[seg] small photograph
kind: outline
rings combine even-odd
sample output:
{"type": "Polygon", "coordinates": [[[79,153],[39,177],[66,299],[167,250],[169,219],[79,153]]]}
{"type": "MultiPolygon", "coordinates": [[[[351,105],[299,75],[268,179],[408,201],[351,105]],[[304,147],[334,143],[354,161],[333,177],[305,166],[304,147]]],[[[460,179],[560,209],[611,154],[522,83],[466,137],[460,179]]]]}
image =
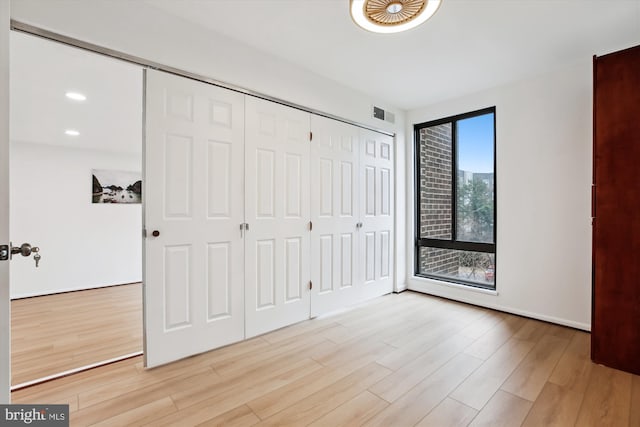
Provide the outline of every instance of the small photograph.
{"type": "Polygon", "coordinates": [[[102,170],[94,169],[92,172],[92,203],[99,203],[134,204],[140,204],[142,199],[142,188],[141,173],[136,172],[109,170],[102,170]]]}

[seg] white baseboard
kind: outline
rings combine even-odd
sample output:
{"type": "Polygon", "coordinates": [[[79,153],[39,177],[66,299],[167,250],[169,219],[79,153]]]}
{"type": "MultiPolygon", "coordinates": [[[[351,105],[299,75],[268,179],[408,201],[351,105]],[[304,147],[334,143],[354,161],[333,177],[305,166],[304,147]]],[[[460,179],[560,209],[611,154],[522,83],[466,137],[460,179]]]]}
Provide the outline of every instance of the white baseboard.
{"type": "Polygon", "coordinates": [[[407,282],[402,284],[398,284],[395,288],[393,292],[396,293],[400,293],[405,291],[409,289],[407,282]]]}
{"type": "Polygon", "coordinates": [[[127,285],[131,284],[140,283],[140,281],[133,281],[127,283],[107,284],[91,286],[87,287],[69,288],[64,288],[40,292],[26,293],[22,293],[15,295],[10,296],[11,300],[15,300],[34,297],[50,295],[72,292],[110,287],[127,285]]]}
{"type": "Polygon", "coordinates": [[[589,332],[591,331],[591,325],[587,323],[578,322],[567,319],[541,314],[493,303],[481,302],[468,298],[457,296],[453,296],[445,292],[441,292],[423,287],[413,285],[408,287],[409,290],[448,299],[473,305],[513,314],[560,325],[569,327],[589,332]]]}

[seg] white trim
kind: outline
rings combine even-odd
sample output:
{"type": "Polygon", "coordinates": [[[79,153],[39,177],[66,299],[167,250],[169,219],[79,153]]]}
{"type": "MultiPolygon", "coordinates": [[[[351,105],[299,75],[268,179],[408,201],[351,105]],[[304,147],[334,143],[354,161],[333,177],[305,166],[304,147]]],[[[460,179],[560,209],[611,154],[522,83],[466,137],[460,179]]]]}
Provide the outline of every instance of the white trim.
{"type": "Polygon", "coordinates": [[[37,292],[20,294],[16,296],[11,296],[11,301],[16,300],[28,298],[46,296],[81,291],[98,289],[112,287],[123,286],[136,284],[140,284],[143,282],[140,280],[128,283],[106,284],[87,287],[77,288],[65,288],[48,291],[44,292],[37,292]]]}
{"type": "Polygon", "coordinates": [[[95,368],[118,362],[142,355],[142,350],[137,352],[131,353],[121,356],[98,362],[69,370],[33,380],[11,386],[11,392],[21,389],[39,384],[71,375],[95,368]]]}
{"type": "Polygon", "coordinates": [[[394,291],[395,293],[399,293],[409,290],[409,285],[405,282],[401,284],[398,284],[395,290],[394,291]]]}
{"type": "Polygon", "coordinates": [[[434,279],[413,276],[412,279],[415,283],[433,284],[451,288],[480,293],[495,296],[499,295],[498,291],[494,290],[477,287],[434,279]]]}
{"type": "MultiPolygon", "coordinates": [[[[409,283],[409,290],[456,301],[517,315],[582,330],[589,332],[591,331],[591,325],[586,323],[577,322],[570,320],[528,311],[491,303],[482,302],[472,298],[462,297],[457,295],[453,295],[447,291],[449,286],[438,289],[426,285],[433,283],[442,284],[442,282],[432,281],[425,279],[417,280],[419,279],[414,277],[409,283]]],[[[460,286],[464,291],[473,291],[477,289],[464,286],[460,286]]],[[[455,286],[453,284],[448,285],[455,286]]]]}

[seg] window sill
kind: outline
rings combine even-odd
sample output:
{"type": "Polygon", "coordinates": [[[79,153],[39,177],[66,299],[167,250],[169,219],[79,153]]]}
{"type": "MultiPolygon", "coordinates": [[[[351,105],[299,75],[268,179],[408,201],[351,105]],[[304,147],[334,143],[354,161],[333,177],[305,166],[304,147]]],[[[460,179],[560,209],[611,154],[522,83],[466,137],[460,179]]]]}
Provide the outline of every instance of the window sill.
{"type": "MultiPolygon", "coordinates": [[[[498,296],[499,294],[498,290],[493,290],[476,287],[449,282],[430,278],[426,278],[417,276],[412,276],[412,282],[416,284],[421,285],[432,284],[442,286],[442,287],[455,289],[473,292],[494,296],[498,296]]],[[[419,289],[412,289],[411,283],[408,289],[421,291],[419,289]]]]}

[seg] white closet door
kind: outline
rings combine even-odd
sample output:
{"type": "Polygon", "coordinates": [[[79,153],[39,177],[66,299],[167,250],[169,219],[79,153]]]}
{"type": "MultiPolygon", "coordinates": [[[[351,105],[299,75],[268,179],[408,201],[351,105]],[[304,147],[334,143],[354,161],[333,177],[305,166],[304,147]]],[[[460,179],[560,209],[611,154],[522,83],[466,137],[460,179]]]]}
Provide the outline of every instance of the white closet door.
{"type": "Polygon", "coordinates": [[[144,187],[146,237],[144,259],[145,350],[146,366],[152,367],[244,339],[243,267],[244,247],[239,228],[243,220],[244,127],[243,118],[244,97],[240,94],[210,85],[148,69],[146,73],[146,125],[144,187]]]}
{"type": "Polygon", "coordinates": [[[311,215],[313,226],[311,237],[311,271],[313,286],[311,297],[311,315],[315,316],[335,310],[360,300],[362,289],[361,270],[358,266],[359,229],[357,225],[359,221],[359,128],[334,120],[312,115],[312,129],[313,135],[311,161],[311,215]]]}
{"type": "Polygon", "coordinates": [[[310,143],[309,138],[310,114],[256,98],[246,97],[246,200],[246,221],[250,229],[246,232],[246,276],[245,288],[246,332],[247,338],[309,318],[310,303],[308,286],[310,278],[309,267],[309,166],[310,143]]]}
{"type": "Polygon", "coordinates": [[[373,131],[361,130],[361,178],[360,207],[362,227],[360,231],[360,263],[364,284],[364,296],[368,298],[378,296],[393,291],[393,247],[394,237],[393,232],[394,180],[393,138],[373,131]]]}

